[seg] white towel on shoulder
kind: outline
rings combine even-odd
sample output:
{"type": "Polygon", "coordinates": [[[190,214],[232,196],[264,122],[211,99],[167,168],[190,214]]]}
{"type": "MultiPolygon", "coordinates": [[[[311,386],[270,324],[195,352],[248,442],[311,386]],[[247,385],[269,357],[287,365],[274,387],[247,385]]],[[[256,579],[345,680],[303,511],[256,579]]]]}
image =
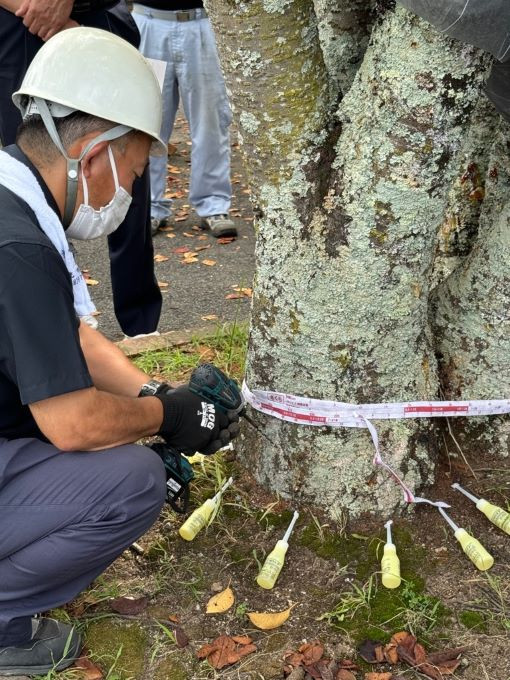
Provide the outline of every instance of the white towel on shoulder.
{"type": "Polygon", "coordinates": [[[64,261],[72,280],[75,310],[79,317],[86,317],[94,313],[96,309],[91,299],[83,276],[70,249],[62,223],[56,213],[48,204],[41,188],[35,176],[28,167],[5,152],[0,150],[0,183],[28,204],[35,214],[41,228],[54,245],[64,261]]]}

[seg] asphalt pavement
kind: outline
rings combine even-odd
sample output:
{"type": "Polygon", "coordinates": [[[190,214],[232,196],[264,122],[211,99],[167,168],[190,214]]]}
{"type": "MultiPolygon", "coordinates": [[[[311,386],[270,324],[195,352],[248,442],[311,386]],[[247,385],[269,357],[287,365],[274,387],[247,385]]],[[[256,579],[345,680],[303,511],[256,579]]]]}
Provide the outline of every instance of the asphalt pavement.
{"type": "MultiPolygon", "coordinates": [[[[169,148],[167,194],[173,201],[173,214],[168,227],[154,236],[155,270],[163,298],[162,312],[158,331],[163,332],[199,328],[248,318],[254,267],[255,236],[248,188],[245,182],[235,130],[231,136],[232,154],[231,171],[233,194],[231,214],[238,228],[238,237],[234,239],[217,239],[199,228],[200,220],[189,204],[188,196],[191,144],[186,120],[180,115],[177,119],[169,148]]],[[[89,290],[98,310],[99,331],[114,341],[124,337],[113,311],[107,243],[103,238],[92,241],[74,241],[77,261],[91,284],[89,290]]]]}

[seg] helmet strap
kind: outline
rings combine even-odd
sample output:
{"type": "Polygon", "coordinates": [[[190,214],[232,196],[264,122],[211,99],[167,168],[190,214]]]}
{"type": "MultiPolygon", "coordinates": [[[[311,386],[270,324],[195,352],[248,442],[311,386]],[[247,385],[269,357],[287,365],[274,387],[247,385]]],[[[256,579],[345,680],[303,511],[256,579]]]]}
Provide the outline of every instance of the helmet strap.
{"type": "Polygon", "coordinates": [[[77,159],[69,158],[60,138],[46,100],[38,97],[33,97],[46,129],[52,141],[66,160],[66,193],[64,213],[62,221],[64,228],[68,227],[72,220],[75,208],[78,187],[79,165],[84,156],[97,144],[103,141],[110,141],[118,138],[131,131],[133,128],[123,125],[118,125],[102,133],[89,142],[83,150],[77,159]]]}

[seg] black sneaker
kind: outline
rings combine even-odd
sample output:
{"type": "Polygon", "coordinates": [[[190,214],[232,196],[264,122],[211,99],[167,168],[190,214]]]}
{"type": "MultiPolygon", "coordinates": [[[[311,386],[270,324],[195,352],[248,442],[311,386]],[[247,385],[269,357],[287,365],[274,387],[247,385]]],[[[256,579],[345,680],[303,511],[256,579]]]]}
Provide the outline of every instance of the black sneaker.
{"type": "Polygon", "coordinates": [[[59,671],[69,666],[78,659],[81,648],[81,636],[72,625],[66,624],[56,620],[47,618],[32,619],[33,635],[30,641],[20,646],[0,647],[0,676],[19,675],[37,675],[46,673],[52,670],[59,671]]]}
{"type": "Polygon", "coordinates": [[[237,230],[234,223],[227,214],[220,214],[203,217],[200,225],[201,229],[210,231],[213,236],[217,238],[222,237],[233,236],[233,237],[237,236],[237,230]]]}

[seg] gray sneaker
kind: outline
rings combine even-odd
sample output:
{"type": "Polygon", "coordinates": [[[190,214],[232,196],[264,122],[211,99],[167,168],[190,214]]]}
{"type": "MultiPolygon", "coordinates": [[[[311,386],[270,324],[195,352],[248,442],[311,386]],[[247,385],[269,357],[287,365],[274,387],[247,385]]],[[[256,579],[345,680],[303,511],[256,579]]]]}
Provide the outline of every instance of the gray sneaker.
{"type": "Polygon", "coordinates": [[[168,219],[166,218],[151,218],[151,232],[152,236],[155,236],[158,232],[161,227],[164,227],[168,225],[168,219]]]}
{"type": "Polygon", "coordinates": [[[45,674],[52,670],[59,671],[69,666],[78,659],[81,648],[81,636],[72,625],[66,624],[56,620],[47,618],[32,619],[33,633],[31,640],[19,646],[0,647],[0,676],[25,676],[45,674]]]}
{"type": "Polygon", "coordinates": [[[201,229],[210,231],[215,238],[230,236],[237,236],[237,230],[233,221],[229,218],[228,214],[219,214],[202,218],[202,220],[200,225],[201,229]]]}

